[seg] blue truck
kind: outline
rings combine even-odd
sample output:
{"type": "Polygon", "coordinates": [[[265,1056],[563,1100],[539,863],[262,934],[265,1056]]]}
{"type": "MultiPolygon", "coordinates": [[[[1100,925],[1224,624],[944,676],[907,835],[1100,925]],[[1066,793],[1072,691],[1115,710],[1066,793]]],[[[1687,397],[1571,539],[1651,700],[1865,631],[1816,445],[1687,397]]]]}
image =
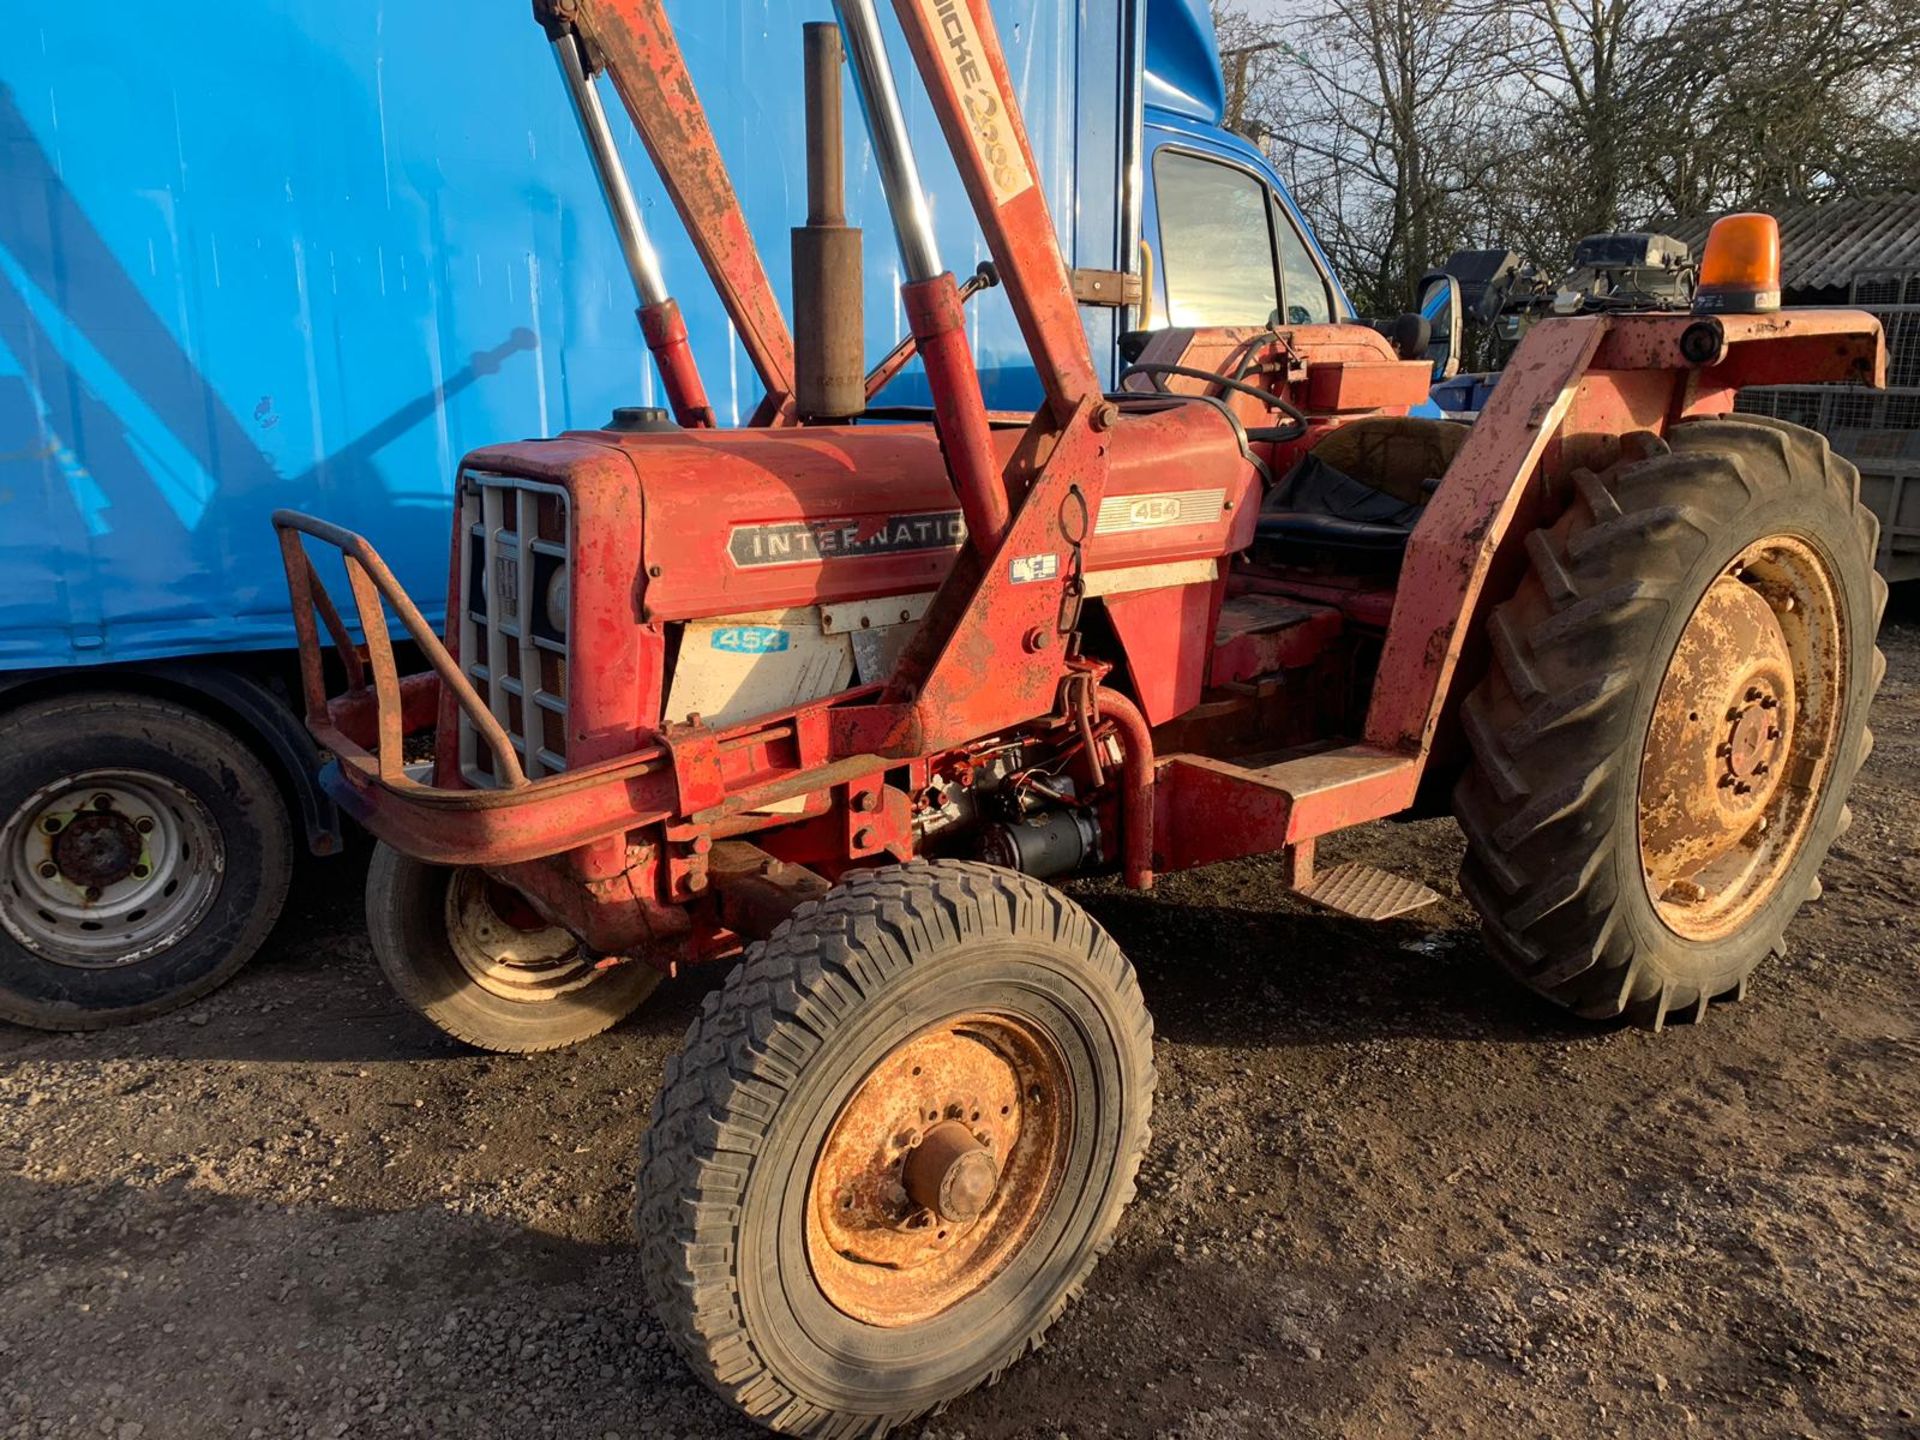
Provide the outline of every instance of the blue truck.
{"type": "MultiPolygon", "coordinates": [[[[89,1028],[156,1014],[213,989],[250,959],[275,924],[297,858],[341,849],[341,821],[312,780],[319,760],[298,719],[291,616],[267,517],[280,506],[323,513],[374,539],[414,595],[444,593],[451,479],[465,450],[493,440],[600,426],[614,408],[658,400],[619,246],[546,43],[517,0],[448,9],[370,0],[215,0],[184,27],[168,7],[114,0],[34,13],[0,54],[0,1019],[49,1028],[89,1028]]],[[[1049,199],[1073,266],[1140,277],[1139,291],[1085,310],[1096,353],[1118,370],[1122,333],[1157,326],[1347,319],[1350,303],[1281,180],[1255,149],[1224,130],[1220,58],[1205,0],[995,0],[1049,199]]],[[[801,128],[800,26],[827,15],[825,0],[719,0],[676,17],[682,45],[755,234],[773,237],[800,219],[806,189],[786,143],[801,128]]],[[[759,394],[752,370],[624,119],[616,130],[722,424],[742,422],[759,394]]],[[[995,404],[1031,408],[1040,392],[1007,307],[990,291],[972,306],[975,354],[995,404]]],[[[985,257],[924,101],[911,116],[943,252],[958,271],[985,257]]],[[[905,331],[889,246],[869,258],[868,355],[878,357],[905,331]]],[[[848,153],[850,223],[890,233],[871,158],[858,138],[848,153]]],[[[891,405],[925,397],[911,369],[885,394],[891,405]]]]}

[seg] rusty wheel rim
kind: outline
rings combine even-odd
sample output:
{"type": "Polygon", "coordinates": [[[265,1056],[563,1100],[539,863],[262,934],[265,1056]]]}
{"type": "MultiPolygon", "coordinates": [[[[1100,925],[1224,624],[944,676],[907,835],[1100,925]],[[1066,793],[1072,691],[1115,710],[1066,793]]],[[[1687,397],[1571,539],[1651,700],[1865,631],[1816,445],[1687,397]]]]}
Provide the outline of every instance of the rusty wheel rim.
{"type": "Polygon", "coordinates": [[[999,1013],[968,1013],[928,1026],[884,1056],[842,1108],[815,1158],[806,1193],[806,1243],[809,1263],[824,1296],[842,1313],[867,1324],[896,1328],[930,1319],[977,1292],[1005,1269],[1037,1232],[1061,1186],[1072,1118],[1072,1092],[1066,1061],[1053,1041],[1029,1021],[999,1013]]]}
{"type": "Polygon", "coordinates": [[[1638,816],[1640,858],[1645,886],[1664,925],[1685,939],[1705,942],[1735,933],[1774,896],[1801,851],[1831,771],[1845,691],[1844,639],[1832,569],[1808,542],[1779,534],[1751,544],[1711,585],[1694,610],[1667,667],[1648,730],[1639,779],[1638,816]]]}
{"type": "Polygon", "coordinates": [[[544,1003],[572,993],[593,982],[600,974],[573,935],[561,927],[544,925],[518,898],[476,869],[461,868],[450,878],[445,901],[445,921],[450,949],[463,970],[482,989],[496,997],[521,1003],[544,1003]]]}

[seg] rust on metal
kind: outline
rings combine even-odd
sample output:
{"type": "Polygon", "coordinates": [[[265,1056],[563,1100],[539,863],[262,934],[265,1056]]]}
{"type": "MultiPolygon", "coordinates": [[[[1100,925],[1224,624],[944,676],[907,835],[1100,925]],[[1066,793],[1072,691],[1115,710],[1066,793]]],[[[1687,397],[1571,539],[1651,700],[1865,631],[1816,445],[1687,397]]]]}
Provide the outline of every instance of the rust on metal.
{"type": "Polygon", "coordinates": [[[1073,1118],[1073,1090],[1067,1066],[1055,1042],[1030,1021],[998,1013],[968,1013],[929,1026],[886,1053],[842,1107],[813,1162],[805,1199],[808,1259],[827,1299],[843,1313],[871,1325],[893,1327],[915,1324],[947,1310],[987,1284],[1019,1253],[1043,1223],[1062,1179],[1073,1118]]]}
{"type": "Polygon", "coordinates": [[[999,1169],[992,1150],[959,1118],[935,1124],[908,1153],[903,1168],[902,1181],[910,1202],[933,1214],[938,1221],[966,1224],[979,1218],[993,1198],[999,1182],[999,1169]]]}
{"type": "Polygon", "coordinates": [[[598,970],[571,932],[542,919],[519,893],[471,867],[453,872],[444,901],[445,934],[457,962],[478,987],[495,997],[525,1003],[548,1002],[577,991],[597,977],[598,970]]]}
{"type": "Polygon", "coordinates": [[[1688,939],[1707,940],[1733,932],[1769,900],[1802,843],[1830,763],[1845,681],[1837,601],[1825,562],[1804,542],[1784,534],[1751,545],[1711,585],[1694,610],[1666,666],[1645,741],[1638,788],[1639,851],[1647,888],[1665,924],[1688,939]]]}
{"type": "Polygon", "coordinates": [[[1151,733],[1143,715],[1133,702],[1112,689],[1100,687],[1093,702],[1099,718],[1114,725],[1122,750],[1121,790],[1123,875],[1129,888],[1150,889],[1154,878],[1155,856],[1155,767],[1151,733]]]}
{"type": "Polygon", "coordinates": [[[1143,293],[1141,276],[1130,272],[1086,268],[1082,267],[1070,271],[1072,290],[1075,300],[1082,305],[1115,308],[1131,308],[1140,305],[1143,293]]]}
{"type": "MultiPolygon", "coordinates": [[[[491,749],[497,774],[507,785],[526,785],[527,779],[508,735],[376,551],[363,537],[336,525],[289,510],[277,510],[271,520],[281,537],[283,559],[295,605],[296,631],[300,641],[309,726],[337,752],[373,769],[384,783],[404,783],[401,680],[386,623],[385,608],[390,605],[441,681],[457,700],[491,749]],[[331,601],[317,579],[298,535],[304,533],[341,550],[367,644],[376,700],[377,752],[371,757],[333,728],[328,711],[313,614],[319,608],[343,653],[352,650],[331,601]]],[[[358,658],[348,673],[359,674],[358,658]]]]}
{"type": "Polygon", "coordinates": [[[941,448],[967,527],[969,540],[986,560],[993,556],[1010,523],[1010,505],[967,332],[963,306],[952,275],[945,273],[927,280],[910,282],[902,287],[902,302],[932,389],[941,448]]]}
{"type": "Polygon", "coordinates": [[[133,874],[146,847],[130,818],[109,808],[101,807],[80,813],[56,832],[49,846],[51,861],[65,878],[77,886],[100,890],[133,874]]]}
{"type": "Polygon", "coordinates": [[[1766,314],[1729,314],[1703,318],[1685,314],[1633,314],[1612,316],[1606,337],[1594,358],[1595,369],[1606,371],[1699,369],[1702,387],[1717,391],[1758,384],[1848,382],[1885,387],[1886,355],[1882,325],[1872,314],[1854,309],[1794,309],[1766,314]]]}
{"type": "Polygon", "coordinates": [[[1440,723],[1468,630],[1459,620],[1476,609],[1492,570],[1494,558],[1543,455],[1609,328],[1609,316],[1549,319],[1533,327],[1417,523],[1408,546],[1366,722],[1365,737],[1380,748],[1425,754],[1440,723]]]}
{"type": "Polygon", "coordinates": [[[719,901],[721,919],[728,928],[747,938],[765,938],[801,904],[822,897],[831,887],[827,880],[806,867],[783,861],[747,841],[725,840],[714,843],[707,861],[707,874],[719,901]]]}
{"type": "Polygon", "coordinates": [[[795,344],[795,396],[802,419],[844,419],[865,409],[862,232],[846,223],[841,71],[844,61],[841,32],[833,22],[811,22],[804,27],[805,122],[808,211],[805,224],[792,230],[791,247],[795,344]]]}

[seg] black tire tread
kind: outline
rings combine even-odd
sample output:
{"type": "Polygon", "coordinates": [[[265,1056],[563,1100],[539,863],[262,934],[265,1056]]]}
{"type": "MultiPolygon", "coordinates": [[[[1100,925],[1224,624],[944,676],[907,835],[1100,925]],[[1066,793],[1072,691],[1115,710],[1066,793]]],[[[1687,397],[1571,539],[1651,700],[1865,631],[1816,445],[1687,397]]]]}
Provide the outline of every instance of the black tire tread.
{"type": "Polygon", "coordinates": [[[446,1034],[474,1048],[500,1054],[540,1054],[567,1047],[603,1033],[634,1012],[658,986],[662,974],[642,960],[633,960],[597,979],[582,992],[520,1007],[528,1013],[502,1017],[470,991],[446,992],[432,983],[414,950],[419,938],[407,933],[407,921],[417,919],[418,899],[410,890],[424,872],[436,869],[381,843],[370,862],[365,894],[366,922],[377,963],[390,985],[407,1005],[446,1034]]]}
{"type": "MultiPolygon", "coordinates": [[[[1526,537],[1527,569],[1514,595],[1492,611],[1489,671],[1461,708],[1472,760],[1455,789],[1455,811],[1468,840],[1461,887],[1481,915],[1490,950],[1522,984],[1582,1015],[1597,1019],[1624,1015],[1657,1029],[1670,1017],[1699,1019],[1710,1001],[1744,992],[1745,975],[1732,978],[1721,993],[1668,981],[1615,920],[1616,881],[1607,859],[1612,816],[1637,793],[1626,722],[1644,670],[1648,644],[1674,606],[1688,602],[1680,586],[1721,528],[1781,486],[1826,486],[1849,507],[1858,543],[1870,566],[1879,522],[1859,501],[1859,473],[1817,434],[1759,416],[1690,421],[1672,428],[1669,444],[1649,435],[1634,436],[1625,460],[1606,474],[1576,473],[1567,510],[1557,522],[1526,537]]],[[[1832,782],[1845,791],[1872,745],[1866,730],[1849,771],[1832,782]]],[[[1886,585],[1873,575],[1874,622],[1885,608],[1886,585]]],[[[1876,689],[1886,662],[1875,649],[1870,682],[1876,689]]],[[[1777,932],[1764,938],[1775,952],[1785,943],[1777,932]]]]}
{"type": "Polygon", "coordinates": [[[29,703],[0,715],[0,755],[10,755],[36,727],[49,726],[67,737],[84,730],[89,720],[106,720],[121,728],[136,725],[182,734],[201,744],[231,772],[233,788],[259,802],[258,817],[266,828],[257,849],[262,863],[259,897],[232,932],[225,959],[193,981],[143,1003],[96,1010],[39,1004],[13,994],[0,985],[0,1020],[48,1031],[84,1032],[137,1022],[177,1010],[222,986],[251,960],[277,923],[292,881],[294,830],[278,785],[265,763],[236,735],[209,718],[173,702],[132,691],[95,691],[29,703]]]}
{"type": "Polygon", "coordinates": [[[1065,936],[1085,927],[1088,954],[1136,1024],[1128,1039],[1141,1056],[1145,1087],[1122,1154],[1118,1196],[1080,1269],[1038,1326],[1020,1340],[980,1383],[993,1384],[1020,1357],[1039,1347],[1046,1331],[1078,1296],[1099,1257],[1110,1249],[1119,1215],[1131,1200],[1148,1137],[1146,1116],[1154,1084],[1151,1023],[1131,965],[1102,929],[1058,891],[1017,873],[977,863],[940,860],[857,872],[819,900],[803,903],[706,998],[681,1050],[668,1063],[643,1144],[635,1216],[649,1295],[656,1317],[697,1375],[744,1414],[783,1433],[821,1437],[878,1435],[944,1408],[945,1403],[880,1416],[837,1413],[795,1394],[771,1373],[742,1326],[732,1260],[732,1225],[746,1165],[800,1064],[829,1039],[841,1017],[890,977],[936,949],[941,939],[921,917],[936,916],[945,935],[961,937],[998,915],[1018,930],[1065,936]]]}

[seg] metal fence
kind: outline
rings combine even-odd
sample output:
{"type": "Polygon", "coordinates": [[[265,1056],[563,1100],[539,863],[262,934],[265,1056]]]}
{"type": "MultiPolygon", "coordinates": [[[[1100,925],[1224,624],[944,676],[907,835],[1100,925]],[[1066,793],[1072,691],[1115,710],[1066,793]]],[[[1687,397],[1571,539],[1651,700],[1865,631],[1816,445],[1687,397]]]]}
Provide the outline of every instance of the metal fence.
{"type": "Polygon", "coordinates": [[[1820,431],[1862,471],[1862,499],[1881,519],[1880,550],[1875,562],[1890,582],[1920,578],[1920,272],[1861,273],[1852,284],[1853,303],[1877,315],[1885,328],[1889,359],[1887,388],[1881,391],[1858,386],[1774,386],[1743,389],[1735,403],[1739,411],[1770,416],[1820,431]]]}

